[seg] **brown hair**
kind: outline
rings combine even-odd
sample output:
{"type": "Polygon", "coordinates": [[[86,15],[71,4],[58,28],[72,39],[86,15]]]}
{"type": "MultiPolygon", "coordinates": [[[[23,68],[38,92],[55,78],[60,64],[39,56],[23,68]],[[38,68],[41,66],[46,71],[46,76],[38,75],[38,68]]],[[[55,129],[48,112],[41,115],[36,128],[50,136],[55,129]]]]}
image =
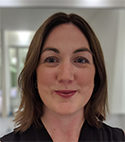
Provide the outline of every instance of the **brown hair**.
{"type": "Polygon", "coordinates": [[[40,118],[43,114],[43,103],[35,86],[36,80],[36,69],[38,65],[42,48],[45,41],[47,37],[50,32],[54,27],[64,23],[72,23],[78,27],[83,33],[86,37],[89,43],[90,48],[93,54],[93,59],[96,70],[95,79],[94,81],[95,85],[92,96],[91,97],[89,101],[86,105],[84,109],[84,114],[85,118],[91,126],[96,126],[94,127],[99,128],[102,121],[105,120],[106,115],[106,111],[108,107],[107,104],[107,80],[105,66],[103,55],[100,44],[95,34],[91,28],[85,20],[81,17],[75,14],[56,13],[48,18],[41,26],[37,31],[35,34],[33,39],[29,47],[29,49],[26,58],[24,67],[20,75],[19,76],[18,81],[19,87],[21,91],[21,103],[19,109],[16,114],[15,121],[15,125],[19,127],[15,130],[22,132],[28,129],[32,123],[35,123],[39,125],[39,122],[38,124],[40,118]]]}

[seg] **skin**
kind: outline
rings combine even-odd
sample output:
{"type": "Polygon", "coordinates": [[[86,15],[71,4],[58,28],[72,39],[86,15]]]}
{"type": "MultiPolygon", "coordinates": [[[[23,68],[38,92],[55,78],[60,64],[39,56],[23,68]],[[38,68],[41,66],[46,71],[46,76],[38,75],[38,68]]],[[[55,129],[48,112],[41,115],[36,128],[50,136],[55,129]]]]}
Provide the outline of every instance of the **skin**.
{"type": "Polygon", "coordinates": [[[48,131],[50,135],[54,141],[59,141],[63,139],[65,141],[78,141],[79,136],[81,128],[84,122],[84,107],[89,100],[92,94],[94,86],[95,68],[93,61],[92,54],[87,40],[83,33],[74,25],[70,23],[71,24],[64,24],[60,25],[53,29],[47,38],[43,47],[38,67],[36,72],[37,74],[37,84],[39,93],[42,100],[44,104],[44,115],[40,118],[48,131]],[[63,97],[68,95],[71,97],[63,97]],[[62,91],[59,94],[58,91],[62,91]],[[64,96],[60,96],[60,94],[63,95],[64,96]],[[68,89],[68,93],[66,92],[68,89]]]}

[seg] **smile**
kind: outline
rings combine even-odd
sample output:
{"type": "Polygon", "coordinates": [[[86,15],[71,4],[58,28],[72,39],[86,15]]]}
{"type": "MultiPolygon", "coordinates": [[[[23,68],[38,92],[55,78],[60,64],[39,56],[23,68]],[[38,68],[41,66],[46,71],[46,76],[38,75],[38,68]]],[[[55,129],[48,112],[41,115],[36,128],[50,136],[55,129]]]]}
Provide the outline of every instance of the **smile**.
{"type": "Polygon", "coordinates": [[[58,90],[60,91],[55,91],[57,95],[58,95],[64,98],[69,98],[73,96],[74,96],[77,91],[75,90],[76,91],[72,90],[58,90]]]}

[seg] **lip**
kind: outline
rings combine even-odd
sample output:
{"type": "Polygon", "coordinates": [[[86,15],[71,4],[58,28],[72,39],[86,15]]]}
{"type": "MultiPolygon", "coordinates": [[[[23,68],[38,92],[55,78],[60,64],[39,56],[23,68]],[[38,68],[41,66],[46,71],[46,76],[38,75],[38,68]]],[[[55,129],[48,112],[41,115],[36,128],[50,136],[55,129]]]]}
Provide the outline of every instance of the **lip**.
{"type": "Polygon", "coordinates": [[[64,98],[69,98],[73,96],[74,96],[77,91],[75,90],[58,90],[54,92],[58,93],[56,94],[64,98]]]}

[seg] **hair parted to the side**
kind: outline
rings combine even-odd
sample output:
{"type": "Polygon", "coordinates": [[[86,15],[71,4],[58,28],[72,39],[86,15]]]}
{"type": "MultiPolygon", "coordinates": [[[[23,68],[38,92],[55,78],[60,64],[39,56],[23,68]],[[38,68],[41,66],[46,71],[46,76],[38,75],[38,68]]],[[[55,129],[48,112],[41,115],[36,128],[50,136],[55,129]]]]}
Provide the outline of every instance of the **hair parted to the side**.
{"type": "Polygon", "coordinates": [[[102,50],[99,42],[95,34],[89,25],[83,18],[78,15],[74,14],[56,13],[48,18],[41,26],[36,32],[29,47],[25,62],[24,67],[22,71],[19,76],[18,81],[19,87],[21,91],[21,101],[20,106],[15,116],[15,121],[14,119],[16,126],[17,126],[16,131],[24,132],[25,131],[30,127],[32,123],[39,125],[39,121],[40,117],[44,114],[43,109],[43,103],[36,88],[34,84],[36,83],[36,69],[38,65],[43,45],[48,35],[54,27],[64,23],[71,23],[77,26],[83,33],[87,39],[91,50],[93,54],[93,59],[96,71],[94,83],[95,83],[95,87],[94,88],[93,93],[89,101],[86,105],[84,109],[84,116],[90,125],[95,127],[98,128],[101,126],[101,122],[106,119],[106,112],[108,107],[107,102],[107,81],[105,65],[102,50]]]}

